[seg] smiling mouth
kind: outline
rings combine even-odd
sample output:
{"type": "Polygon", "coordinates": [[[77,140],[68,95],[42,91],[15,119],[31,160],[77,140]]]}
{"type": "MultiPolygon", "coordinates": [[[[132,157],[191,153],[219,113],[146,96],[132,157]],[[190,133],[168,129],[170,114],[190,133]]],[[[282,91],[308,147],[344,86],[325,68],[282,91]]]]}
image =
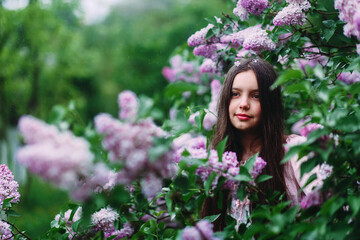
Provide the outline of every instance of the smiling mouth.
{"type": "Polygon", "coordinates": [[[246,114],[236,114],[236,117],[240,120],[247,120],[252,118],[252,117],[246,114]]]}

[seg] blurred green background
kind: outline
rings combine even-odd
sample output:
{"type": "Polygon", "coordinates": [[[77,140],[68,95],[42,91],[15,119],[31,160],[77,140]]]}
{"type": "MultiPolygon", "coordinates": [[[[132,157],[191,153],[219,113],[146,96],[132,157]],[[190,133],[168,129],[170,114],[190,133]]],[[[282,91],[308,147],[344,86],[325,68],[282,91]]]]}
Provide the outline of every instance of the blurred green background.
{"type": "MultiPolygon", "coordinates": [[[[12,219],[17,227],[33,238],[41,237],[50,227],[50,222],[68,200],[67,194],[54,188],[36,177],[30,175],[16,163],[15,157],[16,149],[20,145],[16,127],[19,117],[27,113],[47,121],[53,106],[74,103],[78,112],[78,118],[85,124],[91,122],[94,116],[102,111],[116,116],[118,111],[117,100],[118,93],[126,89],[152,97],[165,117],[169,107],[162,93],[167,83],[161,72],[162,68],[169,64],[168,59],[177,46],[186,45],[187,38],[196,31],[207,25],[205,18],[230,12],[226,0],[139,0],[121,1],[117,4],[112,0],[113,4],[101,20],[90,22],[86,17],[88,13],[82,2],[75,0],[0,0],[0,155],[1,163],[7,164],[20,184],[21,199],[15,209],[21,216],[12,219]],[[25,3],[21,8],[10,9],[8,4],[20,4],[25,3]]],[[[85,0],[88,4],[101,1],[85,0]]]]}

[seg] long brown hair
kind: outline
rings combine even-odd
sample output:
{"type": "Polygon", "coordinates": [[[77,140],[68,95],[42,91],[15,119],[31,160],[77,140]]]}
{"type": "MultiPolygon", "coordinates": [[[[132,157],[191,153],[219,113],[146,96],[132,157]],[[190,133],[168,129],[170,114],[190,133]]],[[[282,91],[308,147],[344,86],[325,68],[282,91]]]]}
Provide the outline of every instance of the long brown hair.
{"type": "MultiPolygon", "coordinates": [[[[238,138],[241,133],[231,124],[228,107],[230,103],[233,83],[235,76],[240,73],[251,70],[255,73],[259,88],[260,102],[262,114],[262,119],[259,130],[262,146],[259,154],[267,163],[262,173],[273,176],[273,178],[260,184],[259,187],[262,192],[272,192],[277,191],[281,193],[285,193],[285,182],[283,172],[283,167],[280,163],[284,155],[284,150],[283,146],[284,140],[284,133],[283,106],[281,94],[281,90],[279,87],[272,90],[270,88],[277,78],[277,74],[271,65],[266,61],[259,59],[246,59],[240,63],[231,67],[226,76],[222,89],[218,105],[218,118],[211,145],[214,149],[227,135],[228,137],[225,150],[236,152],[239,159],[243,154],[243,149],[238,138]]],[[[221,213],[221,216],[214,223],[215,230],[220,230],[224,228],[228,204],[224,205],[222,210],[218,209],[217,204],[217,197],[205,199],[200,215],[205,216],[221,213]]],[[[229,200],[228,191],[224,191],[221,193],[225,203],[229,203],[225,199],[229,200]]],[[[265,203],[264,197],[258,202],[265,203]]]]}

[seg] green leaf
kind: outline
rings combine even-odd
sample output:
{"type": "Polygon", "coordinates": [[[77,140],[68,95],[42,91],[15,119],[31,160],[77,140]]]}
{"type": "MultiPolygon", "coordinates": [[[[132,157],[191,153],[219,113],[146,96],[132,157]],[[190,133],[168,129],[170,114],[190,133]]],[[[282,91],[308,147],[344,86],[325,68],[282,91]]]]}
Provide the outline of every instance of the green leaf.
{"type": "Polygon", "coordinates": [[[217,175],[215,172],[212,172],[204,183],[204,187],[205,189],[206,195],[209,195],[210,188],[211,188],[214,181],[217,175]]]}
{"type": "Polygon", "coordinates": [[[310,92],[311,86],[310,82],[306,81],[300,81],[300,82],[293,84],[290,85],[285,88],[285,92],[288,94],[295,93],[303,92],[308,93],[310,92]]]}
{"type": "Polygon", "coordinates": [[[245,198],[247,194],[246,187],[242,185],[240,185],[236,193],[236,195],[240,201],[243,201],[245,198]]]}
{"type": "Polygon", "coordinates": [[[19,214],[15,211],[10,209],[5,212],[7,216],[15,217],[19,217],[21,215],[19,214]]]}
{"type": "Polygon", "coordinates": [[[180,96],[183,92],[190,91],[197,91],[199,87],[199,85],[192,83],[185,82],[181,81],[177,81],[168,85],[165,89],[165,96],[169,98],[173,97],[174,96],[180,96]]]}
{"type": "Polygon", "coordinates": [[[49,116],[49,123],[53,124],[57,124],[61,122],[65,117],[67,112],[67,110],[64,106],[60,105],[57,105],[52,108],[52,109],[49,116]]]}
{"type": "Polygon", "coordinates": [[[202,219],[207,220],[211,221],[209,222],[214,222],[217,218],[218,220],[218,217],[222,214],[216,214],[218,215],[213,215],[207,216],[202,219]]]}
{"type": "Polygon", "coordinates": [[[259,153],[257,153],[255,154],[247,160],[245,164],[244,165],[244,166],[247,170],[248,172],[252,170],[254,166],[255,161],[258,156],[259,153]]]}
{"type": "Polygon", "coordinates": [[[303,76],[301,71],[299,70],[286,70],[280,75],[276,81],[271,87],[272,90],[281,85],[295,79],[301,79],[303,76]]]}
{"type": "Polygon", "coordinates": [[[272,176],[268,175],[261,175],[256,179],[255,183],[256,181],[257,184],[268,180],[272,178],[272,176]]]}
{"type": "Polygon", "coordinates": [[[352,211],[352,216],[356,216],[360,209],[360,198],[355,196],[349,196],[347,200],[348,204],[349,204],[350,208],[352,211]]]}
{"type": "Polygon", "coordinates": [[[218,156],[219,163],[220,162],[222,162],[222,156],[225,150],[226,144],[227,144],[228,136],[226,136],[217,146],[216,148],[218,156]]]}
{"type": "Polygon", "coordinates": [[[286,153],[284,157],[280,163],[283,164],[289,161],[302,150],[303,146],[299,144],[300,145],[292,146],[291,146],[289,150],[286,153]]]}
{"type": "Polygon", "coordinates": [[[249,173],[248,169],[243,166],[241,166],[239,172],[239,174],[233,178],[234,180],[242,182],[249,182],[254,180],[252,179],[250,174],[249,173]]]}

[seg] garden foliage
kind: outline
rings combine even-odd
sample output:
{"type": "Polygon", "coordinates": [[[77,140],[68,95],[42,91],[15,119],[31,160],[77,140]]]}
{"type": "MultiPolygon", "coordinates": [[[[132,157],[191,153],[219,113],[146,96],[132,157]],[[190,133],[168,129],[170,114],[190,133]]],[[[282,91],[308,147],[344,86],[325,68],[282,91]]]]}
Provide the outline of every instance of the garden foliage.
{"type": "MultiPolygon", "coordinates": [[[[359,106],[360,78],[360,0],[285,0],[240,0],[235,2],[229,1],[233,8],[233,13],[207,18],[208,25],[188,38],[188,46],[177,48],[170,60],[170,65],[163,68],[163,75],[170,81],[163,96],[171,99],[172,105],[168,119],[163,119],[162,126],[157,126],[150,117],[153,104],[150,98],[137,96],[128,90],[119,94],[119,115],[100,114],[95,117],[94,123],[85,127],[77,123],[72,114],[73,109],[65,107],[55,107],[48,123],[30,116],[23,116],[18,124],[26,145],[17,152],[18,160],[32,172],[59,187],[68,191],[73,201],[55,217],[43,239],[254,239],[358,239],[360,200],[359,188],[360,180],[360,110],[359,106]],[[301,175],[308,173],[315,167],[319,168],[318,173],[311,176],[305,186],[318,178],[322,179],[322,185],[314,188],[312,193],[303,198],[299,206],[283,201],[284,193],[262,194],[256,185],[272,177],[260,174],[267,161],[255,155],[240,167],[234,152],[224,152],[226,139],[218,145],[217,149],[208,149],[216,118],[216,104],[225,73],[233,64],[245,57],[260,57],[271,63],[280,75],[273,87],[282,86],[285,103],[287,134],[295,133],[304,136],[305,141],[287,148],[283,163],[296,155],[300,158],[307,157],[301,166],[301,175]],[[199,219],[199,213],[205,198],[224,189],[232,189],[234,198],[258,202],[260,197],[266,197],[266,201],[252,209],[248,218],[237,228],[235,219],[227,215],[227,227],[222,232],[213,232],[211,223],[220,216],[214,215],[199,219]]],[[[11,193],[0,190],[2,213],[0,233],[2,239],[12,238],[19,239],[28,237],[9,222],[7,216],[12,214],[10,206],[20,199],[13,187],[11,193]]],[[[1,179],[9,172],[3,166],[0,173],[1,179]]],[[[219,199],[219,207],[222,202],[227,199],[219,199]]]]}

